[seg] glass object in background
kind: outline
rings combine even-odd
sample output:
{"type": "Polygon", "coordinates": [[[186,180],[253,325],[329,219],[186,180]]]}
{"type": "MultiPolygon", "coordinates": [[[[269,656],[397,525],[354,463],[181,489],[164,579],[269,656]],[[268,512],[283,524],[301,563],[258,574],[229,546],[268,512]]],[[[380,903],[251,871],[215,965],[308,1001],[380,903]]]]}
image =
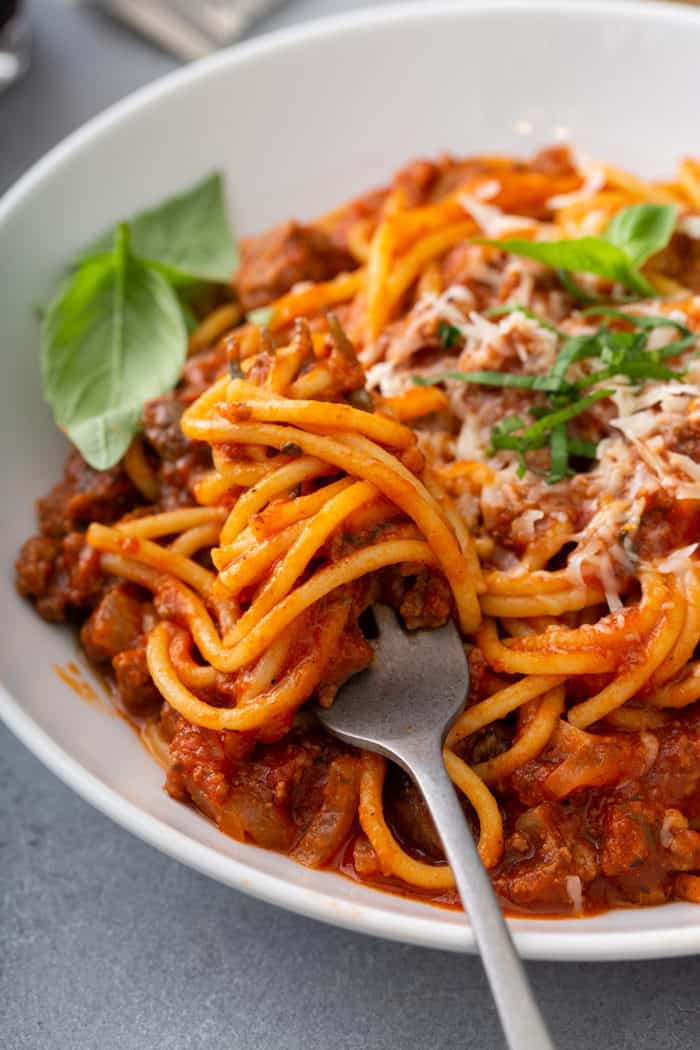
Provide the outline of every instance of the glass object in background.
{"type": "Polygon", "coordinates": [[[83,2],[97,3],[110,14],[184,61],[192,61],[235,42],[246,32],[250,25],[284,4],[286,0],[108,0],[83,0],[83,2]]]}
{"type": "Polygon", "coordinates": [[[0,90],[15,81],[26,69],[29,61],[30,33],[25,0],[0,0],[0,90]]]}

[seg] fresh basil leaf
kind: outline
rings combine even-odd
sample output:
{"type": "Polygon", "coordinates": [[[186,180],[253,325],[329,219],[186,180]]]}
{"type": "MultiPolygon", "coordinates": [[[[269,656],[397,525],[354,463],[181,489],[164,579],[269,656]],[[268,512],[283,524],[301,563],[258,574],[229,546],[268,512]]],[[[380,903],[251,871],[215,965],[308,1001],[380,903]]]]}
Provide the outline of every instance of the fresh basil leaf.
{"type": "Polygon", "coordinates": [[[560,424],[552,429],[550,437],[550,468],[547,477],[548,484],[554,484],[565,479],[572,473],[569,467],[569,444],[567,430],[565,424],[560,424]]]}
{"type": "MultiPolygon", "coordinates": [[[[238,251],[231,231],[226,209],[223,180],[219,172],[207,177],[185,192],[170,198],[159,206],[140,213],[129,221],[132,253],[160,268],[166,277],[174,284],[195,280],[222,283],[229,281],[238,264],[238,251]]],[[[83,256],[83,260],[110,250],[113,234],[111,230],[93,244],[83,256]]]]}
{"type": "Polygon", "coordinates": [[[672,342],[659,349],[649,352],[654,354],[660,360],[664,360],[672,358],[689,349],[693,349],[693,356],[697,356],[698,352],[696,344],[700,336],[700,334],[691,332],[686,336],[672,342]]]}
{"type": "Polygon", "coordinates": [[[581,458],[590,459],[594,459],[597,457],[598,443],[583,439],[573,438],[568,436],[568,446],[570,455],[576,456],[581,458]]]}
{"type": "Polygon", "coordinates": [[[520,416],[508,417],[491,429],[491,449],[506,449],[524,453],[542,448],[550,439],[552,431],[584,412],[598,401],[610,396],[614,391],[608,389],[597,391],[552,412],[538,413],[539,419],[528,427],[520,416]]]}
{"type": "Polygon", "coordinates": [[[571,297],[576,302],[582,305],[589,305],[604,301],[599,297],[585,291],[566,270],[558,269],[557,276],[564,289],[571,297]]]}
{"type": "Polygon", "coordinates": [[[526,375],[518,373],[504,373],[486,370],[469,372],[455,371],[446,372],[433,377],[412,377],[413,384],[421,386],[429,386],[436,385],[446,380],[454,380],[494,387],[504,387],[557,392],[568,386],[561,378],[546,375],[538,376],[526,375]]]}
{"type": "Polygon", "coordinates": [[[575,384],[576,390],[583,390],[598,383],[617,376],[623,376],[636,383],[642,380],[649,379],[664,381],[683,378],[684,374],[667,368],[653,361],[636,360],[628,361],[599,370],[580,380],[575,384]]]}
{"type": "Polygon", "coordinates": [[[554,241],[532,241],[517,238],[503,240],[475,239],[474,243],[487,245],[515,255],[532,259],[552,268],[566,271],[591,273],[622,284],[645,296],[653,296],[657,293],[620,247],[602,238],[590,236],[577,239],[554,241]]]}
{"type": "Polygon", "coordinates": [[[190,304],[180,296],[179,301],[180,307],[187,334],[189,336],[196,330],[199,325],[199,321],[190,304]]]}
{"type": "Polygon", "coordinates": [[[510,434],[521,428],[525,427],[526,423],[519,415],[508,416],[493,428],[494,432],[499,434],[506,435],[510,434]]]}
{"type": "Polygon", "coordinates": [[[115,233],[113,251],[89,259],[66,281],[48,310],[42,326],[41,364],[45,395],[57,421],[93,467],[104,470],[116,463],[125,452],[137,428],[144,403],[175,386],[185,360],[187,336],[181,309],[175,294],[162,274],[132,255],[127,226],[120,226],[115,233]]]}
{"type": "Polygon", "coordinates": [[[677,209],[675,205],[643,203],[624,208],[615,215],[604,232],[605,239],[623,251],[634,266],[639,268],[651,257],[663,249],[671,238],[677,218],[677,209]]]}
{"type": "Polygon", "coordinates": [[[72,443],[91,466],[98,470],[105,470],[117,463],[125,453],[138,427],[141,409],[130,406],[106,410],[100,415],[87,418],[66,426],[66,433],[72,443]]]}
{"type": "Polygon", "coordinates": [[[602,389],[595,392],[558,410],[544,416],[525,430],[519,437],[524,450],[535,449],[541,446],[540,442],[551,433],[554,428],[569,421],[584,412],[598,401],[611,396],[616,391],[609,389],[602,389]]]}
{"type": "Polygon", "coordinates": [[[659,327],[672,327],[679,331],[683,336],[691,335],[690,329],[681,323],[664,315],[635,314],[630,312],[624,311],[605,305],[595,305],[587,307],[580,312],[584,316],[593,316],[608,317],[625,321],[637,328],[648,329],[652,330],[659,327]]]}
{"type": "Polygon", "coordinates": [[[564,381],[568,368],[573,364],[588,359],[600,357],[603,350],[600,333],[598,333],[573,336],[566,338],[560,351],[550,370],[550,375],[564,381]]]}
{"type": "Polygon", "coordinates": [[[568,289],[584,300],[589,299],[567,275],[572,272],[587,272],[615,281],[644,296],[656,296],[655,290],[640,271],[640,267],[652,256],[664,248],[672,235],[678,211],[674,205],[638,204],[623,209],[614,216],[602,237],[586,237],[568,240],[537,242],[520,239],[503,240],[475,239],[475,243],[484,244],[538,261],[562,272],[568,289]]]}

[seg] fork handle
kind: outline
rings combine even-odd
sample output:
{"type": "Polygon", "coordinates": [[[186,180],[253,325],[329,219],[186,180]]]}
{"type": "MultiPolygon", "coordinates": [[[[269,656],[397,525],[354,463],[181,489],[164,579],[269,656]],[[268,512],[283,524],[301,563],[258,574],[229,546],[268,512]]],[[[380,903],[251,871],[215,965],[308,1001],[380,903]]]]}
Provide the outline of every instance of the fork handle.
{"type": "Polygon", "coordinates": [[[440,754],[438,760],[412,765],[412,772],[431,812],[473,931],[510,1050],[556,1050],[535,999],[522,963],[517,952],[489,878],[484,867],[440,754]]]}

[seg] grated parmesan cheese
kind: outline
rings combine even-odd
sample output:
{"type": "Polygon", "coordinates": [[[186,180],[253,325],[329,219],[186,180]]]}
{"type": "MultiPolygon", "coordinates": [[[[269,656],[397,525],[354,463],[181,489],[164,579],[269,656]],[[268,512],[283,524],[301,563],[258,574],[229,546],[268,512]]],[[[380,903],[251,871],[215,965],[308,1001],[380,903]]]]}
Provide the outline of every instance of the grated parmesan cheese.
{"type": "Polygon", "coordinates": [[[397,372],[392,362],[388,361],[381,361],[371,366],[366,372],[366,386],[368,390],[379,390],[382,396],[389,397],[399,395],[412,385],[408,375],[397,372]]]}
{"type": "Polygon", "coordinates": [[[455,446],[455,456],[457,460],[480,461],[485,459],[490,442],[487,436],[485,441],[477,421],[473,416],[469,416],[463,421],[455,446]]]}
{"type": "Polygon", "coordinates": [[[531,542],[535,537],[535,527],[536,523],[544,518],[544,511],[537,509],[531,509],[525,511],[516,519],[520,527],[520,532],[525,540],[531,542]]]}
{"type": "Polygon", "coordinates": [[[682,812],[674,808],[669,808],[665,812],[659,835],[659,840],[664,849],[673,849],[674,841],[677,833],[688,828],[688,820],[682,812]]]}
{"type": "MultiPolygon", "coordinates": [[[[494,529],[492,565],[510,572],[526,571],[518,550],[563,516],[567,543],[576,544],[564,570],[575,588],[582,591],[592,580],[598,581],[611,613],[623,608],[622,596],[640,566],[632,543],[648,506],[662,492],[677,500],[700,499],[700,463],[685,452],[695,453],[687,439],[700,438],[700,360],[684,355],[684,378],[633,385],[623,376],[604,381],[613,388],[612,398],[586,412],[583,433],[598,441],[597,457],[588,471],[549,487],[532,472],[520,479],[516,454],[507,450],[490,453],[492,427],[507,415],[528,412],[529,401],[517,391],[483,391],[473,384],[449,380],[444,384],[455,424],[447,429],[421,429],[419,444],[437,464],[455,459],[489,464],[495,479],[482,489],[459,492],[459,511],[474,531],[494,529]],[[507,529],[514,544],[498,542],[499,531],[507,529]]],[[[406,317],[391,326],[383,342],[360,352],[367,365],[367,386],[391,397],[411,388],[414,374],[431,377],[453,370],[468,372],[481,369],[530,375],[546,373],[557,357],[558,336],[519,310],[493,319],[475,309],[477,299],[525,305],[558,320],[560,331],[572,336],[595,331],[599,323],[576,312],[566,315],[570,304],[538,289],[538,264],[512,257],[487,262],[487,250],[476,245],[463,245],[458,267],[474,289],[454,283],[439,294],[424,293],[406,317]],[[440,348],[436,334],[440,321],[454,327],[461,335],[456,348],[440,348]],[[431,347],[429,363],[414,364],[416,352],[431,347]]],[[[531,221],[486,204],[500,189],[495,180],[480,186],[462,202],[487,234],[501,234],[531,221]]],[[[662,572],[680,576],[693,564],[700,564],[700,541],[662,556],[655,567],[662,572]]],[[[660,349],[679,336],[671,329],[659,325],[650,332],[649,350],[660,349]]],[[[700,296],[685,309],[664,310],[666,316],[683,324],[700,312],[700,296]]],[[[649,316],[659,312],[658,302],[644,301],[625,307],[630,312],[649,316]]],[[[584,361],[575,366],[577,379],[589,375],[594,366],[584,361]]],[[[555,228],[540,222],[535,236],[545,238],[556,233],[555,228]]],[[[582,275],[581,282],[595,291],[597,278],[582,275]]],[[[588,192],[595,186],[595,178],[587,172],[588,192]]]]}
{"type": "Polygon", "coordinates": [[[687,570],[689,562],[699,546],[697,542],[674,551],[656,563],[654,567],[660,572],[679,577],[687,570]]]}
{"type": "Polygon", "coordinates": [[[495,179],[489,179],[476,187],[473,192],[474,196],[483,201],[491,200],[499,194],[501,189],[501,183],[495,179]]]}
{"type": "Polygon", "coordinates": [[[586,567],[599,578],[610,612],[616,612],[621,608],[619,570],[625,575],[632,574],[634,566],[621,545],[620,538],[623,527],[628,522],[629,504],[623,499],[603,501],[583,530],[572,538],[577,545],[567,562],[567,574],[575,585],[582,589],[586,586],[584,571],[586,567]]]}
{"type": "Polygon", "coordinates": [[[700,239],[700,215],[687,215],[682,217],[678,220],[677,227],[678,232],[682,233],[694,239],[700,239]]]}
{"type": "Polygon", "coordinates": [[[553,210],[560,210],[587,201],[596,194],[604,187],[606,180],[605,172],[601,166],[593,164],[585,158],[580,158],[577,165],[580,172],[584,177],[584,184],[577,190],[567,194],[555,195],[547,200],[546,206],[553,210]]]}
{"type": "Polygon", "coordinates": [[[655,762],[659,754],[660,746],[658,738],[652,733],[648,731],[643,731],[640,735],[640,740],[644,747],[646,754],[646,761],[642,776],[646,774],[655,762]]]}
{"type": "Polygon", "coordinates": [[[500,208],[488,204],[471,194],[464,193],[459,196],[459,202],[464,209],[476,222],[486,237],[496,239],[512,232],[538,226],[538,222],[532,218],[511,214],[504,213],[500,208]]]}
{"type": "Polygon", "coordinates": [[[579,876],[570,875],[565,877],[565,888],[575,914],[581,914],[583,911],[583,900],[582,883],[579,876]]]}

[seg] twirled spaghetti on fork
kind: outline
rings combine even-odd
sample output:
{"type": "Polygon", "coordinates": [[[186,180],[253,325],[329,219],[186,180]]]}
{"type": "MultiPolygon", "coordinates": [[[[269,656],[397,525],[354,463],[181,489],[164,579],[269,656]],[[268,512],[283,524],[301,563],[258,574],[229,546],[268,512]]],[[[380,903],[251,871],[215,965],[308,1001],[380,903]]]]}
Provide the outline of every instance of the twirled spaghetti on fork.
{"type": "Polygon", "coordinates": [[[339,685],[373,656],[362,630],[364,610],[379,598],[396,607],[408,629],[456,619],[468,648],[473,686],[445,745],[444,760],[478,834],[480,853],[506,905],[512,909],[577,913],[621,903],[653,903],[676,897],[700,901],[700,606],[700,390],[695,337],[700,327],[700,164],[686,159],[673,182],[654,184],[556,148],[525,162],[499,157],[419,162],[400,172],[390,187],[358,199],[307,227],[291,224],[247,243],[230,298],[205,318],[190,339],[192,354],[177,392],[147,406],[143,430],[118,468],[98,475],[74,457],[60,487],[41,505],[42,533],[28,542],[18,563],[19,586],[49,619],[89,613],[81,635],[90,658],[112,664],[119,694],[168,770],[168,790],[192,801],[231,835],[289,853],[308,866],[335,865],[363,880],[451,903],[454,884],[421,799],[400,772],[375,755],[357,753],[324,735],[304,706],[311,697],[329,705],[339,685]],[[528,244],[600,235],[621,210],[644,202],[675,206],[673,237],[639,271],[651,294],[633,299],[610,278],[585,272],[572,279],[527,256],[528,244]],[[517,233],[521,254],[505,243],[517,233]]]}

